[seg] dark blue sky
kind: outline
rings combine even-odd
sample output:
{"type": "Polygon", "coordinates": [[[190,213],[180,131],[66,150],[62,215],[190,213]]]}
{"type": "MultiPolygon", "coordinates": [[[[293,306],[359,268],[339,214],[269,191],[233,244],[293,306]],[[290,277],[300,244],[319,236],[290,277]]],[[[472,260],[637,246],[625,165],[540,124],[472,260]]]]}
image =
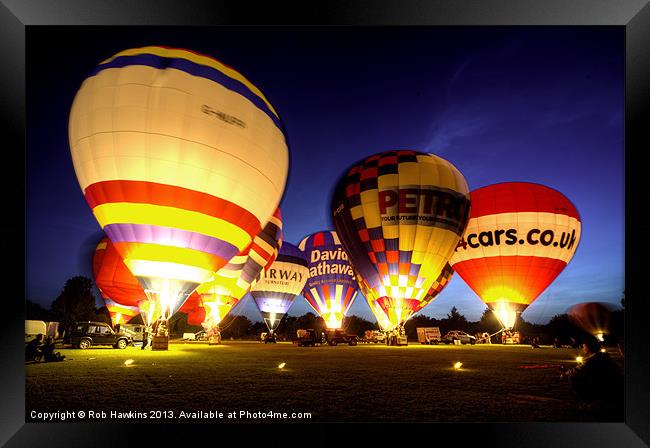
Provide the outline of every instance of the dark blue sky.
{"type": "MultiPolygon", "coordinates": [[[[123,49],[147,45],[178,46],[209,54],[241,72],[264,92],[281,115],[289,135],[291,167],[282,207],[285,240],[295,243],[314,231],[333,228],[328,212],[331,190],[346,167],[365,156],[390,149],[412,149],[431,152],[448,159],[463,173],[471,189],[509,180],[543,183],[564,193],[580,211],[584,230],[578,250],[566,269],[522,316],[529,321],[542,322],[580,301],[620,302],[624,288],[624,31],[623,27],[329,28],[92,28],[30,27],[27,31],[27,80],[28,84],[26,297],[47,306],[57,297],[67,278],[79,274],[91,276],[90,256],[101,231],[84,199],[72,166],[67,137],[68,112],[77,89],[97,63],[123,49]]],[[[471,320],[478,319],[486,307],[457,275],[439,297],[421,313],[441,317],[454,305],[471,320]]],[[[350,312],[375,321],[361,295],[350,312]]],[[[289,313],[296,316],[311,310],[300,296],[289,313]]],[[[242,310],[250,319],[260,318],[250,298],[242,310]]]]}

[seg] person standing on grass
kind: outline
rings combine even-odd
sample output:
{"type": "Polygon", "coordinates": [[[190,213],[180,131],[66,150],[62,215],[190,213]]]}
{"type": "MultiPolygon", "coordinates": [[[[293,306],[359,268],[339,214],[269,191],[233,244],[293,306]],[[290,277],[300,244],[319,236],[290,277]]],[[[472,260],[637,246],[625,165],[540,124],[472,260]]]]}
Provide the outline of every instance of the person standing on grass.
{"type": "Polygon", "coordinates": [[[489,333],[485,331],[483,335],[485,339],[487,344],[491,344],[491,337],[489,333]]]}
{"type": "Polygon", "coordinates": [[[145,350],[149,342],[149,327],[147,326],[145,326],[143,330],[142,341],[142,350],[145,350]]]}

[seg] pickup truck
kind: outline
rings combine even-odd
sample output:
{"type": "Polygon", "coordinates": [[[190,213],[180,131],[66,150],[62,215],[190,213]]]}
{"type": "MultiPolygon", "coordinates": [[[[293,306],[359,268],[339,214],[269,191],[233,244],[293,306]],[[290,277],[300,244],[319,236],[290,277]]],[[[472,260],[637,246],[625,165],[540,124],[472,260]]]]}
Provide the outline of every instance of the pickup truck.
{"type": "Polygon", "coordinates": [[[358,339],[357,335],[352,335],[345,333],[343,330],[338,329],[334,330],[327,330],[326,334],[326,338],[327,342],[330,346],[335,346],[340,343],[344,343],[353,346],[357,345],[358,339]]]}

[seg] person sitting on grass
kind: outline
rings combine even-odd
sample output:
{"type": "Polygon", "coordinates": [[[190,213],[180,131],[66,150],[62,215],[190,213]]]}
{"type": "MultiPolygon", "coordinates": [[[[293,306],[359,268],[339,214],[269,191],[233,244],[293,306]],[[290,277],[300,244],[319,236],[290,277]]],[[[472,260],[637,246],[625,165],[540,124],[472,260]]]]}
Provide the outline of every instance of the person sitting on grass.
{"type": "Polygon", "coordinates": [[[39,361],[42,357],[42,343],[43,335],[39,333],[35,338],[28,343],[25,350],[26,361],[39,361]]]}
{"type": "Polygon", "coordinates": [[[560,379],[568,382],[570,386],[579,398],[584,401],[588,408],[595,410],[616,412],[620,412],[622,408],[623,390],[623,376],[618,366],[607,353],[601,352],[599,343],[594,337],[582,342],[581,348],[583,355],[583,362],[574,368],[567,370],[562,369],[560,379]]]}
{"type": "Polygon", "coordinates": [[[53,341],[52,337],[48,337],[45,342],[43,349],[43,357],[45,362],[56,362],[63,361],[66,357],[58,352],[54,352],[55,345],[53,341]]]}

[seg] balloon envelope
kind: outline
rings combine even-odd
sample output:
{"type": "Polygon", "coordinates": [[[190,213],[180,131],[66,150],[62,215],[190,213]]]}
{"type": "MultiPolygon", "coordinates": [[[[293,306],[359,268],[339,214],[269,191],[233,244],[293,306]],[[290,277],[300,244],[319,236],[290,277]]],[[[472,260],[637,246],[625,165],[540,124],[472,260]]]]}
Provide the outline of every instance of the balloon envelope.
{"type": "Polygon", "coordinates": [[[338,183],[333,197],[332,212],[336,231],[353,265],[383,307],[390,310],[388,318],[392,328],[402,325],[407,319],[427,305],[434,298],[428,292],[440,276],[466,226],[469,213],[469,194],[467,184],[461,173],[449,162],[437,156],[413,151],[389,151],[369,157],[355,164],[338,183]]]}
{"type": "Polygon", "coordinates": [[[602,341],[604,336],[610,333],[610,329],[612,317],[612,306],[608,304],[596,302],[587,302],[574,305],[569,309],[568,314],[571,321],[580,328],[596,337],[602,341]]]}
{"type": "Polygon", "coordinates": [[[288,169],[288,152],[283,127],[277,113],[262,93],[238,72],[214,59],[188,50],[152,46],[125,50],[102,62],[83,83],[73,102],[69,123],[69,139],[75,171],[85,197],[99,223],[152,301],[160,303],[165,317],[173,314],[192,291],[248,246],[276,209],[284,190],[288,169]]]}
{"type": "Polygon", "coordinates": [[[463,238],[459,243],[451,260],[453,268],[499,318],[505,327],[513,327],[517,312],[521,312],[537,298],[562,271],[575,253],[581,235],[581,222],[577,209],[566,197],[554,189],[534,183],[512,182],[487,186],[470,192],[472,206],[469,223],[463,238]]]}
{"type": "Polygon", "coordinates": [[[131,319],[140,314],[139,308],[136,306],[128,306],[122,305],[116,302],[105,296],[104,297],[104,301],[110,315],[113,327],[119,324],[128,323],[131,319]]]}
{"type": "Polygon", "coordinates": [[[304,254],[298,247],[285,241],[280,249],[277,257],[269,269],[265,270],[260,280],[251,289],[251,294],[269,330],[274,331],[278,326],[281,320],[305,285],[309,272],[304,254]]]}
{"type": "Polygon", "coordinates": [[[205,310],[205,319],[203,323],[207,328],[214,328],[245,295],[254,283],[259,280],[263,269],[268,269],[277,256],[282,242],[282,224],[280,208],[278,208],[269,222],[255,237],[252,244],[242,253],[230,260],[230,262],[216,273],[211,280],[199,286],[196,292],[201,296],[201,305],[205,310]]]}
{"type": "Polygon", "coordinates": [[[140,301],[148,299],[147,298],[141,285],[128,269],[114,246],[106,236],[97,245],[93,257],[93,273],[96,284],[102,295],[124,306],[137,306],[140,301]]]}
{"type": "Polygon", "coordinates": [[[206,316],[206,312],[204,306],[199,306],[188,313],[187,321],[189,325],[200,326],[204,321],[206,316]]]}
{"type": "MultiPolygon", "coordinates": [[[[142,316],[143,321],[146,325],[150,325],[162,315],[161,306],[147,296],[139,282],[128,269],[114,246],[106,236],[98,243],[93,256],[93,272],[96,284],[108,307],[107,298],[116,304],[114,307],[117,311],[117,306],[138,310],[142,316]]],[[[194,292],[187,301],[190,306],[199,299],[199,295],[194,292]]],[[[123,310],[115,312],[132,317],[128,311],[123,310]]]]}
{"type": "Polygon", "coordinates": [[[320,231],[305,238],[299,243],[299,248],[304,252],[308,262],[309,276],[302,293],[310,305],[325,321],[327,328],[341,328],[343,317],[347,312],[355,299],[358,289],[353,270],[346,253],[335,231],[320,231]]]}

